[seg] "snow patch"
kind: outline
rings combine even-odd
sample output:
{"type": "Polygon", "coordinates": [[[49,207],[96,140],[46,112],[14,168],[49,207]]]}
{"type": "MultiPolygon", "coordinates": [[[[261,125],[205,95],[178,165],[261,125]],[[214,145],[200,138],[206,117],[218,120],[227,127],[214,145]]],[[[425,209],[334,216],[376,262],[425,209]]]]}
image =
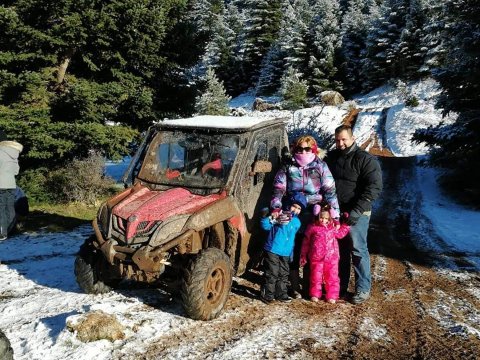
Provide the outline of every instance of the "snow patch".
{"type": "Polygon", "coordinates": [[[359,330],[362,334],[370,340],[374,341],[378,341],[389,342],[391,341],[390,337],[388,336],[386,328],[376,323],[374,319],[369,317],[365,317],[360,325],[359,330]]]}
{"type": "Polygon", "coordinates": [[[436,295],[436,304],[431,308],[427,309],[427,313],[440,323],[450,334],[463,337],[466,337],[470,334],[480,338],[480,313],[476,307],[472,304],[463,299],[455,298],[451,296],[439,289],[434,289],[433,291],[436,295]],[[456,320],[456,313],[463,313],[465,318],[467,319],[472,323],[458,322],[456,320]]]}
{"type": "Polygon", "coordinates": [[[372,276],[375,281],[379,281],[383,279],[387,268],[387,259],[382,256],[377,256],[377,258],[376,262],[372,276]]]}

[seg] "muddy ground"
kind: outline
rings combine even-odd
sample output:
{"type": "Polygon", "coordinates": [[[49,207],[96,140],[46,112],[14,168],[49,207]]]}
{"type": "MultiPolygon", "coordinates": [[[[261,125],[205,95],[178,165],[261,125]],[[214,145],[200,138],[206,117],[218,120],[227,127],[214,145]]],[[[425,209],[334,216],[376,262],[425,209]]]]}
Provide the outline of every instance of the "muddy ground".
{"type": "Polygon", "coordinates": [[[389,158],[382,161],[385,189],[372,218],[369,245],[371,251],[373,286],[371,299],[362,305],[354,305],[344,301],[334,305],[323,303],[315,304],[306,300],[295,300],[289,304],[277,303],[266,305],[257,299],[261,272],[250,272],[246,277],[236,279],[223,316],[211,322],[193,322],[177,330],[173,329],[157,339],[144,353],[119,356],[123,359],[199,358],[221,359],[226,358],[305,359],[480,359],[480,338],[479,327],[480,299],[478,293],[480,278],[477,271],[462,258],[462,254],[428,250],[430,243],[436,243],[435,248],[442,247],[441,241],[429,228],[429,223],[418,210],[421,196],[414,188],[414,159],[389,158]],[[422,234],[410,231],[412,222],[421,223],[422,234]]]}

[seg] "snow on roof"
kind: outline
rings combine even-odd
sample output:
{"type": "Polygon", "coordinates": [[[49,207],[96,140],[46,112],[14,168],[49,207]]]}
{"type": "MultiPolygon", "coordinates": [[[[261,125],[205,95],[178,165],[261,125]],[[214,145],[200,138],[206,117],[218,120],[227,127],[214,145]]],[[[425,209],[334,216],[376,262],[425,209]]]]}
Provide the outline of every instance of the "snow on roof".
{"type": "Polygon", "coordinates": [[[242,117],[228,116],[217,116],[206,115],[202,116],[197,116],[189,118],[169,120],[165,120],[158,123],[161,125],[187,127],[215,128],[218,129],[248,129],[260,124],[270,122],[275,120],[279,121],[281,119],[275,118],[263,118],[247,116],[242,117]]]}

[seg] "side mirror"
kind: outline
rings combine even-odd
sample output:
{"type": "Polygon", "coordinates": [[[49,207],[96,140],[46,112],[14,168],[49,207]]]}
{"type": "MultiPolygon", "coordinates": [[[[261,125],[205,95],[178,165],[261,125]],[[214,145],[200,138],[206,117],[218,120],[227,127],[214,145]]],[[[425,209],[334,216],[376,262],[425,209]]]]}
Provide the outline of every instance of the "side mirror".
{"type": "Polygon", "coordinates": [[[259,160],[254,162],[252,171],[248,174],[251,176],[253,176],[257,173],[268,173],[272,171],[272,164],[270,161],[260,160],[259,160]]]}

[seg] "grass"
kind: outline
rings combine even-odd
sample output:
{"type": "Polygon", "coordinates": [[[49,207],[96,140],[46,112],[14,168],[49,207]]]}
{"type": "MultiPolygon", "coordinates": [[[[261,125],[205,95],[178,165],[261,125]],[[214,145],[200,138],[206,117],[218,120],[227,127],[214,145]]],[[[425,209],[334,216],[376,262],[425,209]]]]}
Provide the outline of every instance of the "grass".
{"type": "Polygon", "coordinates": [[[89,206],[85,204],[78,203],[64,204],[59,204],[39,203],[37,204],[30,204],[30,212],[27,217],[19,219],[20,230],[23,232],[37,231],[41,229],[53,232],[58,231],[67,231],[84,224],[89,223],[93,220],[96,215],[99,206],[89,206]]]}
{"type": "Polygon", "coordinates": [[[97,215],[98,206],[88,205],[80,203],[62,204],[50,204],[45,203],[41,204],[34,204],[30,206],[30,211],[36,211],[46,213],[54,214],[70,218],[74,218],[80,220],[87,221],[91,221],[97,215]]]}

